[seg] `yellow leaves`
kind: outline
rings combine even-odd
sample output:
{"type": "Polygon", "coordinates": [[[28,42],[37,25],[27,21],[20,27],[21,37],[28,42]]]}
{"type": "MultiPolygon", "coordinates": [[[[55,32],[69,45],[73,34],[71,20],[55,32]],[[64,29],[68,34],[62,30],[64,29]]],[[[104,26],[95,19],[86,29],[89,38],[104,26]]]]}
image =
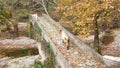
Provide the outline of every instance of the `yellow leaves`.
{"type": "Polygon", "coordinates": [[[60,11],[60,7],[55,7],[56,12],[59,12],[60,11]]]}
{"type": "MultiPolygon", "coordinates": [[[[73,23],[77,26],[73,26],[73,32],[77,32],[77,34],[78,32],[77,37],[81,39],[86,37],[86,36],[90,35],[90,34],[92,31],[92,25],[93,24],[82,21],[78,21],[75,23],[73,23]]],[[[88,17],[88,19],[89,19],[89,18],[88,17]]]]}
{"type": "Polygon", "coordinates": [[[78,38],[82,39],[90,35],[91,30],[90,30],[86,28],[80,28],[83,30],[81,31],[80,32],[77,36],[78,38]]]}
{"type": "Polygon", "coordinates": [[[73,6],[70,6],[69,9],[72,10],[73,8],[73,6]]]}
{"type": "MultiPolygon", "coordinates": [[[[67,21],[68,20],[74,22],[73,25],[73,32],[77,33],[77,35],[79,38],[83,38],[87,36],[92,32],[93,26],[93,21],[95,18],[95,17],[97,14],[97,12],[99,16],[100,16],[98,20],[96,21],[100,22],[97,24],[101,24],[99,23],[103,22],[103,17],[102,19],[103,15],[105,18],[105,13],[108,17],[109,16],[107,12],[108,11],[105,11],[99,14],[98,12],[102,10],[102,9],[106,10],[107,9],[113,9],[114,7],[114,5],[110,4],[113,2],[103,1],[101,3],[97,0],[84,0],[81,2],[75,2],[75,0],[73,4],[72,1],[67,5],[63,5],[62,8],[60,8],[62,12],[64,19],[65,17],[67,21]],[[71,17],[69,20],[68,17],[69,17],[71,16],[71,17]]],[[[110,22],[111,22],[111,19],[108,19],[105,21],[110,22]]],[[[120,12],[120,9],[118,9],[118,12],[120,12]]]]}
{"type": "Polygon", "coordinates": [[[69,3],[73,0],[60,0],[63,1],[65,3],[69,3]]]}
{"type": "Polygon", "coordinates": [[[118,10],[120,13],[120,8],[118,10]]]}
{"type": "Polygon", "coordinates": [[[75,24],[79,26],[84,26],[85,24],[85,22],[83,21],[77,21],[75,24]]]}
{"type": "Polygon", "coordinates": [[[56,0],[56,2],[58,6],[62,6],[66,4],[68,4],[73,0],[56,0]]]}

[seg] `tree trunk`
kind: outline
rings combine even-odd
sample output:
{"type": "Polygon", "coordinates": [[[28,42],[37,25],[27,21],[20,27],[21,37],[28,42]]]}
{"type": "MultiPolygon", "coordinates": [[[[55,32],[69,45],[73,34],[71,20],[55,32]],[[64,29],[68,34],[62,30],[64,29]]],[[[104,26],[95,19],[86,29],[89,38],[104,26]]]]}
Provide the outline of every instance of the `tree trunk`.
{"type": "Polygon", "coordinates": [[[101,50],[99,44],[99,30],[97,20],[94,20],[93,22],[94,28],[95,26],[94,31],[94,49],[100,54],[101,54],[101,50]]]}
{"type": "Polygon", "coordinates": [[[103,8],[102,10],[101,10],[96,13],[95,13],[93,21],[94,31],[94,49],[100,54],[101,54],[101,50],[99,44],[99,29],[97,20],[98,20],[101,14],[104,10],[103,8]]]}
{"type": "Polygon", "coordinates": [[[14,31],[17,38],[19,36],[18,27],[18,23],[15,22],[14,27],[14,31]]]}

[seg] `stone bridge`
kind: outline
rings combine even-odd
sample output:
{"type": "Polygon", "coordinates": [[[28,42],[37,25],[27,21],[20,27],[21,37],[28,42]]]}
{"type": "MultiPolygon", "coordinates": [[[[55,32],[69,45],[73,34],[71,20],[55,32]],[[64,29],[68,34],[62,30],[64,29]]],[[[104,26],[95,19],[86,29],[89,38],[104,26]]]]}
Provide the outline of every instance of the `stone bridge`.
{"type": "Polygon", "coordinates": [[[102,68],[102,67],[104,68],[105,66],[102,56],[100,55],[91,48],[86,44],[84,43],[68,31],[64,28],[57,22],[54,21],[51,17],[44,14],[40,16],[34,15],[36,14],[31,14],[30,17],[30,22],[31,22],[34,29],[37,34],[36,38],[38,42],[40,40],[45,40],[45,43],[49,44],[48,48],[51,48],[54,54],[55,62],[59,65],[54,68],[100,68],[98,67],[102,68]],[[61,44],[61,40],[59,32],[59,30],[63,30],[68,36],[70,40],[69,46],[70,44],[70,49],[68,50],[66,49],[64,44],[61,44]]]}

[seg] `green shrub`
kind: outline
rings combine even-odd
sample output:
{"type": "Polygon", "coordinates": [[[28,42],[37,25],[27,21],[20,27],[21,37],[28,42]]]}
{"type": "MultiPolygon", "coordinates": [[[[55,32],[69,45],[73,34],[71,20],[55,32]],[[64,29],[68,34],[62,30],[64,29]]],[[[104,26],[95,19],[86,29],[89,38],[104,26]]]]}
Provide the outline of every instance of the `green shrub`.
{"type": "Polygon", "coordinates": [[[36,63],[34,64],[34,68],[42,68],[40,64],[36,63]]]}
{"type": "Polygon", "coordinates": [[[23,22],[27,20],[28,20],[29,15],[29,11],[24,9],[17,11],[16,13],[19,21],[23,21],[23,22]]]}

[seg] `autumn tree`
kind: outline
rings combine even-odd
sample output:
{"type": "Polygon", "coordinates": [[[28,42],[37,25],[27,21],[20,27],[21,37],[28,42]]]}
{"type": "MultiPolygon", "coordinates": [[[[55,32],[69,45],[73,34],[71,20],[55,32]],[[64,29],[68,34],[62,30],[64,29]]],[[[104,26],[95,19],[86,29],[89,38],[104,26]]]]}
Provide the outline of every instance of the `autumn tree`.
{"type": "MultiPolygon", "coordinates": [[[[58,3],[58,7],[56,9],[57,11],[62,13],[62,18],[69,21],[72,21],[72,25],[73,31],[77,36],[77,37],[82,39],[83,38],[91,34],[92,33],[94,33],[94,49],[100,53],[99,40],[99,25],[100,25],[102,20],[104,19],[102,18],[107,18],[111,12],[112,12],[116,5],[111,5],[115,2],[118,3],[120,3],[119,1],[117,2],[115,1],[117,0],[98,0],[100,1],[96,0],[80,0],[82,1],[76,0],[76,2],[73,2],[73,0],[69,1],[71,0],[65,0],[65,4],[61,4],[59,5],[58,3]],[[69,3],[66,3],[67,2],[69,3]]],[[[105,22],[108,23],[108,22],[109,21],[105,22]]]]}

